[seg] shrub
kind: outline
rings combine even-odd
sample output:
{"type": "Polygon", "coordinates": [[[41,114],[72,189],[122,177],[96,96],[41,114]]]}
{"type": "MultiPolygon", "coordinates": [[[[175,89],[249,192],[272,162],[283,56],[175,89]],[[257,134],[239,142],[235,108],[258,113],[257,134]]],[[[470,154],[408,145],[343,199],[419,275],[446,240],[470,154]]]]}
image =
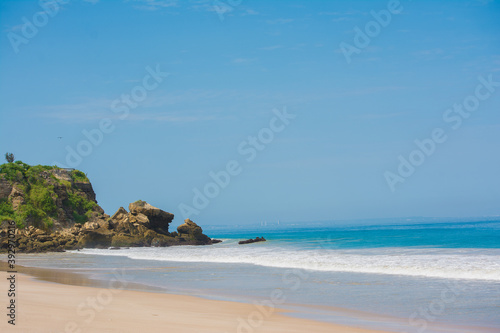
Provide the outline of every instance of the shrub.
{"type": "MultiPolygon", "coordinates": [[[[88,200],[86,196],[77,194],[72,185],[72,182],[56,178],[49,170],[60,169],[56,166],[45,166],[41,165],[31,166],[21,161],[14,161],[16,162],[0,164],[0,176],[12,183],[16,183],[16,185],[24,194],[25,203],[20,206],[16,211],[13,210],[12,203],[7,200],[0,200],[0,221],[10,219],[15,221],[17,226],[21,229],[32,223],[34,227],[47,228],[51,228],[54,222],[51,217],[57,218],[58,208],[56,204],[57,195],[54,190],[54,183],[58,182],[64,186],[68,195],[68,199],[64,201],[65,205],[71,208],[71,213],[76,222],[83,223],[87,221],[95,210],[97,205],[94,201],[88,200]]],[[[90,182],[83,172],[76,170],[72,170],[69,174],[74,182],[87,183],[90,182]]]]}
{"type": "Polygon", "coordinates": [[[82,224],[88,221],[97,205],[94,201],[91,201],[84,197],[74,193],[68,192],[68,200],[65,200],[64,203],[65,205],[71,207],[72,211],[73,218],[77,224],[78,223],[82,224]]]}
{"type": "Polygon", "coordinates": [[[34,226],[37,227],[43,227],[43,221],[47,216],[47,215],[44,211],[29,204],[25,204],[25,205],[20,206],[18,213],[18,218],[15,220],[23,223],[28,220],[32,221],[34,226]]]}
{"type": "Polygon", "coordinates": [[[72,211],[73,219],[74,219],[76,223],[83,224],[88,221],[88,219],[85,215],[81,215],[79,214],[75,211],[72,211]]]}
{"type": "Polygon", "coordinates": [[[22,219],[16,218],[15,221],[16,221],[16,225],[17,229],[24,229],[25,227],[24,221],[22,219]]]}
{"type": "Polygon", "coordinates": [[[85,174],[81,171],[77,170],[72,170],[71,174],[70,175],[74,182],[81,182],[88,183],[89,181],[89,180],[85,174]]]}
{"type": "Polygon", "coordinates": [[[65,201],[65,204],[73,209],[78,211],[79,213],[83,213],[89,210],[93,210],[96,208],[97,204],[93,201],[91,201],[84,197],[74,193],[68,193],[68,199],[66,203],[65,201]]]}
{"type": "Polygon", "coordinates": [[[29,165],[26,164],[20,161],[17,161],[13,163],[8,163],[0,165],[0,171],[4,176],[4,178],[11,181],[22,182],[24,181],[26,171],[29,169],[29,165]]]}
{"type": "Polygon", "coordinates": [[[29,204],[33,205],[34,207],[43,211],[48,215],[54,215],[57,211],[57,207],[51,194],[55,196],[54,190],[53,186],[45,187],[41,185],[32,185],[28,196],[29,200],[29,204]]]}
{"type": "Polygon", "coordinates": [[[6,161],[9,163],[10,163],[14,162],[14,158],[15,159],[13,154],[11,153],[6,153],[5,156],[6,161]]]}
{"type": "Polygon", "coordinates": [[[73,187],[72,186],[71,182],[64,180],[58,180],[60,184],[61,184],[65,186],[67,190],[69,190],[73,187]]]}
{"type": "Polygon", "coordinates": [[[13,211],[12,203],[7,200],[9,199],[3,198],[1,199],[0,200],[0,222],[4,221],[5,220],[14,220],[15,218],[14,209],[13,211]]]}

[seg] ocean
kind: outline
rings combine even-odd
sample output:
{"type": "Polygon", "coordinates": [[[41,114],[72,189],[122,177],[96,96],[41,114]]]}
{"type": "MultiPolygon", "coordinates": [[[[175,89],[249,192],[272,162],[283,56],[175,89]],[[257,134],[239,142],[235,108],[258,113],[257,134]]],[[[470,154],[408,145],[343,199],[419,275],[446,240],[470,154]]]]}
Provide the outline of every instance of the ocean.
{"type": "Polygon", "coordinates": [[[479,326],[493,332],[500,332],[500,219],[415,219],[406,219],[334,222],[272,223],[260,223],[254,226],[221,226],[204,228],[205,233],[224,242],[210,246],[183,246],[163,248],[134,248],[115,250],[87,249],[62,253],[22,255],[19,265],[57,268],[89,274],[94,279],[107,279],[119,270],[125,273],[127,280],[146,289],[151,287],[170,293],[186,294],[209,298],[270,305],[294,310],[293,316],[353,325],[382,328],[398,332],[480,332],[479,326]],[[262,235],[268,241],[238,246],[239,240],[257,237],[262,235]],[[282,296],[279,303],[273,297],[277,291],[282,296]]]}

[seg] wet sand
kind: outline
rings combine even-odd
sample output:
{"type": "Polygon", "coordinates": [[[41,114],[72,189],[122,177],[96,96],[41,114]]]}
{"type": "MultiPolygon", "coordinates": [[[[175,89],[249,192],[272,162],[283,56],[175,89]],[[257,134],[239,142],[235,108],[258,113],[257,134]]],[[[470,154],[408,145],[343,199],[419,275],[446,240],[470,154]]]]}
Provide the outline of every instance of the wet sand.
{"type": "MultiPolygon", "coordinates": [[[[198,297],[166,294],[152,291],[141,291],[127,290],[131,286],[117,275],[109,281],[90,280],[83,275],[56,270],[22,267],[18,266],[16,277],[16,313],[15,326],[8,324],[7,310],[4,305],[3,319],[0,323],[0,332],[138,332],[142,331],[153,332],[233,332],[237,333],[264,332],[373,333],[385,331],[358,328],[332,324],[311,320],[294,318],[286,316],[287,310],[243,303],[203,299],[198,297]]],[[[4,276],[1,280],[0,287],[7,292],[8,288],[6,266],[3,262],[0,267],[4,276]]],[[[1,304],[9,304],[9,299],[6,292],[2,292],[0,298],[1,304]]]]}

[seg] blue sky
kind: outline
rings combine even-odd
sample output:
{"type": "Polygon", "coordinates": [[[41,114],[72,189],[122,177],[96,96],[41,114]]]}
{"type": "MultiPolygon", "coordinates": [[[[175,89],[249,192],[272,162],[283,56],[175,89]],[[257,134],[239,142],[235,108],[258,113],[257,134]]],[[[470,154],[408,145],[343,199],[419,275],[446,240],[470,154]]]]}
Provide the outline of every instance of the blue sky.
{"type": "Polygon", "coordinates": [[[258,223],[262,220],[300,221],[418,216],[500,216],[500,113],[500,87],[483,85],[484,80],[500,83],[500,4],[499,0],[437,1],[259,1],[242,0],[68,1],[4,1],[0,2],[1,39],[0,44],[0,152],[12,152],[25,163],[73,166],[87,173],[93,184],[99,204],[110,214],[138,198],[175,214],[177,224],[186,216],[201,224],[258,223]],[[426,141],[438,127],[447,139],[428,151],[413,154],[416,165],[410,175],[399,175],[400,156],[408,161],[417,148],[415,140],[426,141]],[[474,107],[455,130],[447,110],[467,100],[474,107]],[[229,176],[229,185],[216,185],[209,173],[225,170],[229,161],[236,161],[239,172],[229,176]],[[108,130],[93,145],[82,132],[98,130],[103,118],[108,130]],[[296,116],[269,133],[271,121],[285,112],[296,116]],[[78,163],[68,163],[68,149],[75,150],[91,147],[78,163]],[[122,96],[134,93],[141,95],[124,116],[122,96]],[[349,63],[340,46],[349,44],[360,51],[349,55],[349,63]],[[203,200],[195,197],[196,189],[205,196],[206,185],[215,194],[203,200]],[[389,14],[384,24],[376,22],[372,12],[389,14]],[[252,148],[249,137],[260,137],[267,143],[252,148]],[[149,72],[157,70],[164,74],[156,82],[149,72]],[[365,33],[362,46],[359,42],[358,28],[365,33]],[[253,148],[253,159],[241,152],[253,148]],[[387,172],[398,179],[390,185],[387,172]],[[478,88],[483,98],[474,97],[478,88]],[[390,13],[388,6],[399,9],[390,13]]]}

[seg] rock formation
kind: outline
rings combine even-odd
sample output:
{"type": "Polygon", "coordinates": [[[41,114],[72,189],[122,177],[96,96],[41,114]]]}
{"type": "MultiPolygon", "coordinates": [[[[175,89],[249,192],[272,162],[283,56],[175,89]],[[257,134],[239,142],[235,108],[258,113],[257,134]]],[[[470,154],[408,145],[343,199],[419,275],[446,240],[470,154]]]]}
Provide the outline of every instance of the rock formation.
{"type": "Polygon", "coordinates": [[[8,226],[16,225],[15,235],[17,252],[37,252],[60,251],[83,248],[97,248],[141,246],[206,245],[218,242],[210,239],[197,224],[188,219],[175,232],[169,233],[169,224],[173,221],[174,215],[140,200],[129,204],[129,212],[121,206],[113,216],[107,215],[97,203],[96,196],[91,184],[81,171],[44,166],[30,166],[21,162],[0,165],[0,243],[0,252],[5,252],[8,247],[8,226]]]}

